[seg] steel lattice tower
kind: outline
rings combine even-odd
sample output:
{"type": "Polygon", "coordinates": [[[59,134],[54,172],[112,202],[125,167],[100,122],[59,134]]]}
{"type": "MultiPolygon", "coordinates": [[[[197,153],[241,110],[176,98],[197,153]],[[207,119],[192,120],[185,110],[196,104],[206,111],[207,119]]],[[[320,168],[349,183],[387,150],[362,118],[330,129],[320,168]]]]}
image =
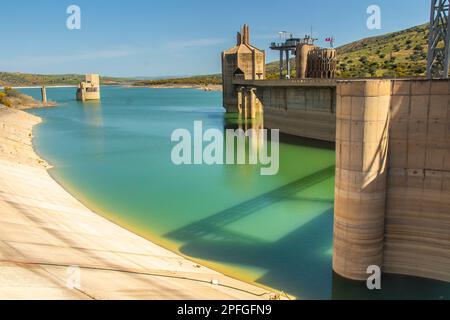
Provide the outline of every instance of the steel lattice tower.
{"type": "Polygon", "coordinates": [[[450,0],[431,0],[431,7],[430,30],[427,70],[427,78],[448,78],[449,74],[450,49],[450,31],[449,16],[450,0]]]}

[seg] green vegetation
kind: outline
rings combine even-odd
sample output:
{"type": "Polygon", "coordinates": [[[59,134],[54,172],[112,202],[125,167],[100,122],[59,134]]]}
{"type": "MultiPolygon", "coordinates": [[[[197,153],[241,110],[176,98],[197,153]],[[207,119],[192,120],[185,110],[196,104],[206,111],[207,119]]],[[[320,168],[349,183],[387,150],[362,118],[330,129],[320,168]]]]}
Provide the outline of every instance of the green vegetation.
{"type": "Polygon", "coordinates": [[[165,79],[153,80],[148,80],[136,81],[132,84],[135,86],[165,86],[188,85],[199,86],[218,85],[222,84],[222,78],[220,74],[218,75],[211,75],[199,76],[180,78],[165,79]]]}
{"type": "MultiPolygon", "coordinates": [[[[63,75],[46,75],[34,74],[14,73],[0,72],[0,86],[15,86],[19,87],[24,86],[40,86],[45,85],[49,86],[64,85],[78,85],[82,81],[84,81],[85,77],[84,75],[69,74],[63,75]]],[[[133,79],[125,78],[101,77],[102,84],[111,85],[120,85],[131,84],[133,81],[133,79]]]]}
{"type": "Polygon", "coordinates": [[[7,107],[21,109],[39,107],[43,105],[30,96],[24,94],[16,90],[9,87],[5,87],[1,93],[0,91],[0,105],[3,105],[7,107]]]}
{"type": "MultiPolygon", "coordinates": [[[[339,64],[338,77],[346,78],[365,77],[408,77],[423,76],[426,71],[426,67],[428,40],[428,23],[408,29],[380,36],[363,39],[337,48],[339,64]]],[[[267,64],[267,78],[278,78],[278,61],[267,64]]],[[[293,59],[291,65],[293,69],[296,67],[293,59]]]]}
{"type": "Polygon", "coordinates": [[[380,36],[365,39],[348,44],[338,48],[339,70],[338,76],[343,78],[364,77],[412,77],[425,75],[426,67],[428,40],[428,23],[408,29],[380,36]]]}

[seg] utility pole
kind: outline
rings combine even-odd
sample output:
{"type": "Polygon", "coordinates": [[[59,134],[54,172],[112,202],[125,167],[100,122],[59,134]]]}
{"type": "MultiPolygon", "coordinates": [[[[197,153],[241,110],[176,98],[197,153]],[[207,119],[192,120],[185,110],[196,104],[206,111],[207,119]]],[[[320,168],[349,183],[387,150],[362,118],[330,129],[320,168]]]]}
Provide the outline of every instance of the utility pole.
{"type": "Polygon", "coordinates": [[[449,78],[450,47],[450,29],[449,16],[450,0],[431,0],[430,31],[429,39],[427,71],[427,78],[449,78]]]}

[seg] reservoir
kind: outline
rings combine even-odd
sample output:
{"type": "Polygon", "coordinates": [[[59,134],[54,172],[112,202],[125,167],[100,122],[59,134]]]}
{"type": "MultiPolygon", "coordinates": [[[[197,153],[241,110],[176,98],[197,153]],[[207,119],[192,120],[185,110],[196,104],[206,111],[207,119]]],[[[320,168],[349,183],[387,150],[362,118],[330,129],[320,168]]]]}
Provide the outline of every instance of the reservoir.
{"type": "MultiPolygon", "coordinates": [[[[171,161],[172,144],[171,137],[173,131],[180,128],[193,128],[194,121],[202,121],[204,128],[222,129],[253,126],[225,113],[222,107],[222,93],[187,89],[162,89],[102,87],[102,102],[75,102],[75,88],[48,88],[48,99],[58,102],[59,107],[29,111],[43,118],[44,123],[35,128],[35,150],[54,167],[49,172],[63,187],[94,211],[156,243],[198,262],[237,278],[286,292],[301,299],[350,299],[409,298],[450,299],[450,285],[436,281],[389,275],[383,277],[383,291],[369,291],[364,283],[357,283],[340,278],[332,272],[334,183],[335,157],[334,145],[290,136],[281,136],[279,171],[275,176],[262,176],[258,165],[178,166],[171,161]]],[[[40,89],[24,89],[23,92],[39,98],[40,89]]]]}

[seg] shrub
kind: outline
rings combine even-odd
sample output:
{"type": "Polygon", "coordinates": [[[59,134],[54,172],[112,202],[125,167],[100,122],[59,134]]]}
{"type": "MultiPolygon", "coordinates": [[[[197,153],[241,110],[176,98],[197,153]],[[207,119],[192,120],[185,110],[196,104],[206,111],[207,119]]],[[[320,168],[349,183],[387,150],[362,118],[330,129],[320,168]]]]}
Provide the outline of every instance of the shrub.
{"type": "Polygon", "coordinates": [[[12,103],[11,102],[8,98],[7,94],[3,92],[0,92],[0,104],[1,104],[7,107],[12,107],[12,103]]]}
{"type": "Polygon", "coordinates": [[[0,92],[0,103],[8,107],[15,107],[19,108],[24,107],[36,107],[40,105],[41,104],[32,97],[22,93],[20,91],[13,89],[9,87],[5,87],[4,92],[0,92]]]}
{"type": "Polygon", "coordinates": [[[21,93],[17,90],[10,87],[5,87],[4,90],[5,94],[9,97],[14,98],[20,98],[23,94],[21,93]]]}

